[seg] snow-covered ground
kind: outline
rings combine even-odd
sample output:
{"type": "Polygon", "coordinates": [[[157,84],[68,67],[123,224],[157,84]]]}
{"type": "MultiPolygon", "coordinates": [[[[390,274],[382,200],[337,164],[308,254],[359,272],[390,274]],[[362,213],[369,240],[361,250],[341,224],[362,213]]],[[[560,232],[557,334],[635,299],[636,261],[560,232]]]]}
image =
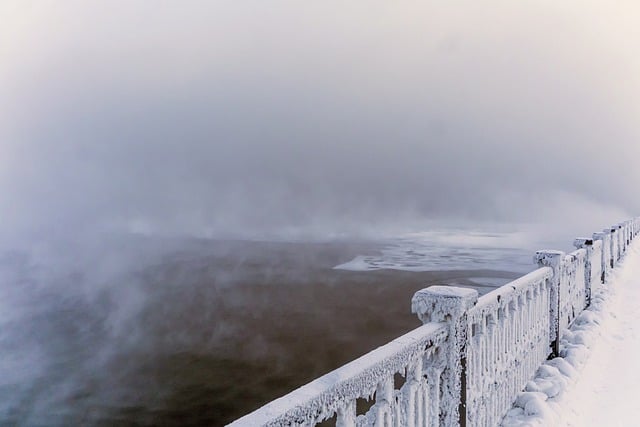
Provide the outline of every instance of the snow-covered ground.
{"type": "Polygon", "coordinates": [[[640,276],[640,238],[631,244],[624,260],[619,263],[608,283],[594,298],[592,306],[580,315],[562,342],[561,356],[545,363],[539,370],[536,378],[527,385],[526,391],[520,395],[515,405],[503,422],[504,426],[626,426],[639,425],[637,410],[637,397],[640,384],[640,276]]]}

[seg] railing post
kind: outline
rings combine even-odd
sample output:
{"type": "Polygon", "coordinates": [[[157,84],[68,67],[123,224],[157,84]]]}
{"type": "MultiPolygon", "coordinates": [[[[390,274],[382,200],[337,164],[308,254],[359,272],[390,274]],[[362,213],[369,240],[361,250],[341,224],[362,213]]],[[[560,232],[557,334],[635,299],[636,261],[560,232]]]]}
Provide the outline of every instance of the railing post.
{"type": "Polygon", "coordinates": [[[624,225],[625,246],[625,252],[630,242],[630,232],[629,234],[630,227],[630,223],[628,220],[623,223],[624,225]]]}
{"type": "Polygon", "coordinates": [[[624,252],[624,245],[623,232],[622,225],[619,224],[614,227],[616,227],[616,231],[618,246],[618,261],[621,260],[622,256],[624,252]]]}
{"type": "Polygon", "coordinates": [[[621,257],[626,251],[627,243],[626,232],[627,232],[626,228],[626,224],[627,223],[623,222],[618,225],[620,233],[621,249],[620,248],[621,257]]]}
{"type": "Polygon", "coordinates": [[[615,228],[611,228],[610,231],[611,262],[611,268],[613,269],[615,266],[617,262],[617,248],[618,244],[617,233],[615,228]]]}
{"type": "Polygon", "coordinates": [[[616,256],[617,249],[616,238],[617,240],[616,232],[615,228],[611,227],[611,228],[602,230],[609,235],[609,242],[610,250],[609,248],[610,256],[610,268],[613,269],[617,260],[617,254],[616,256]]]}
{"type": "Polygon", "coordinates": [[[626,222],[626,226],[627,234],[626,232],[627,240],[627,246],[630,244],[631,240],[631,222],[632,221],[628,220],[626,222]]]}
{"type": "Polygon", "coordinates": [[[466,379],[467,311],[475,305],[478,299],[477,290],[447,286],[432,286],[416,292],[412,300],[412,312],[416,314],[423,323],[436,322],[447,322],[449,326],[449,334],[447,352],[447,366],[444,371],[441,384],[442,402],[439,409],[439,425],[455,425],[466,426],[466,394],[467,390],[466,379]]]}
{"type": "Polygon", "coordinates": [[[619,259],[621,259],[624,252],[624,230],[623,225],[619,223],[620,224],[618,224],[614,226],[617,230],[619,259]]]}
{"type": "Polygon", "coordinates": [[[560,288],[561,284],[563,260],[565,257],[565,253],[561,251],[549,250],[543,250],[535,252],[534,261],[540,267],[548,266],[552,268],[553,272],[550,289],[550,305],[549,309],[550,321],[550,343],[552,354],[554,357],[559,355],[559,349],[561,333],[560,328],[560,288]]]}
{"type": "Polygon", "coordinates": [[[607,238],[607,234],[603,232],[597,232],[593,234],[593,240],[595,241],[599,240],[602,241],[601,256],[601,276],[600,280],[603,285],[608,277],[610,267],[609,266],[608,253],[609,255],[609,249],[607,238]]]}
{"type": "Polygon", "coordinates": [[[585,279],[585,291],[586,307],[590,306],[591,302],[592,288],[592,266],[593,244],[593,240],[588,238],[576,238],[574,241],[574,246],[578,249],[585,249],[586,251],[584,275],[585,279]]]}

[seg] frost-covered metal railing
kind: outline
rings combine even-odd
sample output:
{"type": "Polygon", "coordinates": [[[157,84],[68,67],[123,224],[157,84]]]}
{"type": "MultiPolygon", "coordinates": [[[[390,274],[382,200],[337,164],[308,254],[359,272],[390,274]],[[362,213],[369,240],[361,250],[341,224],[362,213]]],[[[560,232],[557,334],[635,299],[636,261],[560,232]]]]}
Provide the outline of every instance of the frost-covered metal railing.
{"type": "Polygon", "coordinates": [[[598,289],[600,284],[605,282],[605,260],[609,256],[609,251],[604,252],[603,236],[602,233],[594,233],[593,239],[585,238],[579,238],[574,241],[574,246],[579,249],[583,249],[586,251],[584,271],[585,278],[586,306],[590,305],[592,294],[598,289]]]}
{"type": "Polygon", "coordinates": [[[546,360],[549,353],[549,337],[550,331],[548,314],[550,281],[554,271],[546,266],[537,270],[481,297],[476,305],[468,311],[467,336],[467,396],[466,415],[469,425],[496,425],[511,406],[517,394],[522,390],[537,368],[546,360]]]}
{"type": "Polygon", "coordinates": [[[587,254],[585,249],[580,249],[565,256],[563,261],[564,263],[560,285],[560,317],[560,329],[565,330],[584,309],[587,305],[587,293],[585,267],[587,254]]]}
{"type": "Polygon", "coordinates": [[[337,426],[496,426],[538,368],[547,358],[558,355],[560,340],[580,312],[590,305],[592,294],[607,281],[611,271],[622,257],[631,241],[640,231],[640,219],[636,218],[610,227],[587,238],[579,238],[574,241],[575,251],[568,254],[560,251],[545,250],[536,252],[534,259],[538,269],[479,298],[476,290],[445,286],[432,286],[416,293],[412,300],[412,310],[423,321],[424,325],[233,422],[231,426],[312,426],[327,420],[334,420],[337,426]],[[371,402],[359,411],[358,402],[362,400],[371,402]],[[398,374],[405,379],[403,385],[395,385],[398,374]]]}
{"type": "Polygon", "coordinates": [[[336,424],[345,426],[366,425],[378,425],[383,426],[398,425],[399,420],[411,420],[413,424],[403,421],[404,425],[437,425],[441,406],[444,400],[451,402],[453,397],[441,395],[441,383],[447,363],[446,358],[449,353],[449,325],[444,322],[430,322],[314,381],[238,420],[231,424],[241,426],[311,426],[336,415],[336,424]],[[365,414],[357,419],[356,404],[359,399],[376,401],[365,414]],[[394,389],[394,378],[396,373],[401,373],[407,379],[399,390],[394,389]]]}

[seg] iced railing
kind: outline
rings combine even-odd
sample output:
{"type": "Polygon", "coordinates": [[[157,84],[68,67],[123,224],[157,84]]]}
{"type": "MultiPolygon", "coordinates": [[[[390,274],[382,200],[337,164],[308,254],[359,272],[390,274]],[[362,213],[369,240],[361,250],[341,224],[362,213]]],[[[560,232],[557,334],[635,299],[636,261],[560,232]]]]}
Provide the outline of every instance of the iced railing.
{"type": "Polygon", "coordinates": [[[546,359],[549,353],[549,301],[550,281],[554,271],[548,267],[544,267],[493,291],[480,298],[476,306],[469,310],[467,317],[468,328],[467,353],[467,402],[466,411],[468,423],[472,425],[496,425],[511,406],[515,397],[524,387],[535,371],[546,359]]]}
{"type": "Polygon", "coordinates": [[[622,257],[631,241],[640,232],[640,218],[635,218],[573,242],[577,250],[570,253],[549,250],[537,251],[534,257],[538,269],[479,298],[476,290],[445,286],[432,286],[416,293],[412,300],[412,310],[423,321],[424,325],[233,422],[230,426],[312,426],[323,422],[343,426],[424,426],[449,425],[496,426],[544,360],[558,354],[560,338],[584,308],[589,306],[593,292],[605,283],[611,271],[622,257]],[[403,385],[397,384],[398,375],[403,378],[403,385]]]}
{"type": "Polygon", "coordinates": [[[603,256],[603,245],[601,240],[592,240],[592,245],[586,245],[586,242],[583,243],[587,248],[588,253],[587,258],[588,265],[585,266],[586,270],[585,275],[587,278],[587,282],[591,285],[589,290],[590,292],[587,296],[588,302],[590,305],[592,294],[599,288],[599,284],[604,283],[603,256]]]}
{"type": "Polygon", "coordinates": [[[441,322],[430,322],[314,381],[238,420],[230,425],[245,426],[311,426],[335,416],[337,425],[353,426],[358,425],[393,425],[398,420],[410,416],[414,417],[414,425],[436,425],[441,407],[440,381],[445,369],[449,331],[448,323],[441,322]],[[358,417],[356,413],[356,404],[359,399],[376,401],[365,414],[358,417]],[[396,374],[400,374],[407,379],[398,391],[394,386],[396,374]]]}
{"type": "Polygon", "coordinates": [[[587,305],[586,271],[585,267],[586,261],[586,249],[580,249],[565,256],[564,261],[563,273],[560,284],[560,326],[561,330],[567,329],[573,322],[577,315],[581,313],[587,305]]]}

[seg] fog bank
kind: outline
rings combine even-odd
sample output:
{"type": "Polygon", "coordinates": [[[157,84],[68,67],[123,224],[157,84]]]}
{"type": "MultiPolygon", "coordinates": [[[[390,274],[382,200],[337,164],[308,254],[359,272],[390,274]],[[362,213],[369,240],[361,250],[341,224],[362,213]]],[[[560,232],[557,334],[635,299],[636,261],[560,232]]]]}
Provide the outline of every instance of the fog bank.
{"type": "Polygon", "coordinates": [[[470,2],[327,2],[312,4],[289,1],[249,2],[37,2],[8,1],[0,5],[0,196],[2,232],[66,233],[100,229],[233,237],[331,236],[420,229],[435,223],[528,222],[570,224],[578,217],[589,224],[622,219],[640,208],[632,190],[640,175],[635,163],[638,156],[638,96],[640,87],[637,25],[640,9],[632,2],[470,2]]]}

